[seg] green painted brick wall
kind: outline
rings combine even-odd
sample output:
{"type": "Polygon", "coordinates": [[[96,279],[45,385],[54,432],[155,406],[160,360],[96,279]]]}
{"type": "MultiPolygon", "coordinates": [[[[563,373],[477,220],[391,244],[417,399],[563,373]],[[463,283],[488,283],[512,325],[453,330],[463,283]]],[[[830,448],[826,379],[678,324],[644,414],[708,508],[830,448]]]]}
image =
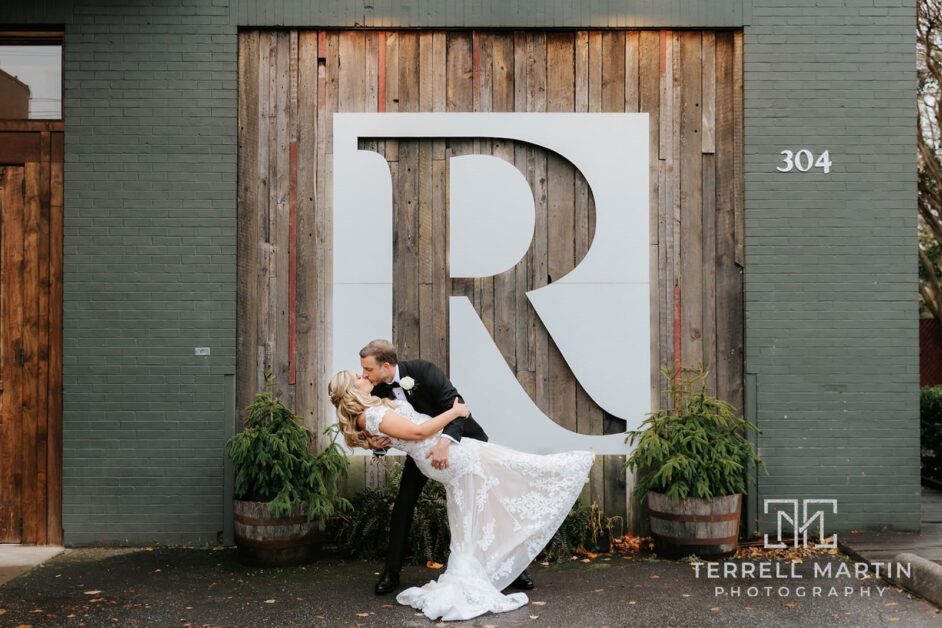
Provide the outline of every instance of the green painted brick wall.
{"type": "MultiPolygon", "coordinates": [[[[831,530],[896,528],[919,529],[918,328],[916,238],[915,87],[915,0],[832,1],[812,0],[754,0],[749,25],[744,32],[745,130],[745,230],[746,370],[754,376],[755,419],[763,432],[758,444],[771,474],[760,477],[759,498],[837,498],[838,515],[825,517],[831,530]],[[777,172],[783,149],[828,151],[833,162],[831,172],[777,172]]],[[[760,517],[763,531],[776,530],[772,514],[760,517]]]]}
{"type": "MultiPolygon", "coordinates": [[[[188,0],[18,0],[0,5],[0,24],[64,24],[66,147],[64,510],[65,543],[214,542],[225,526],[223,441],[230,432],[231,377],[235,363],[236,28],[269,26],[690,27],[745,27],[746,368],[750,414],[764,431],[758,442],[772,473],[759,479],[758,498],[838,498],[835,529],[918,528],[918,344],[915,243],[914,2],[822,0],[623,1],[463,2],[188,0]],[[832,173],[776,173],[780,150],[830,150],[832,173]],[[211,357],[194,357],[196,346],[211,346],[211,357]]],[[[759,515],[753,498],[752,518],[774,531],[774,519],[759,515]]]]}

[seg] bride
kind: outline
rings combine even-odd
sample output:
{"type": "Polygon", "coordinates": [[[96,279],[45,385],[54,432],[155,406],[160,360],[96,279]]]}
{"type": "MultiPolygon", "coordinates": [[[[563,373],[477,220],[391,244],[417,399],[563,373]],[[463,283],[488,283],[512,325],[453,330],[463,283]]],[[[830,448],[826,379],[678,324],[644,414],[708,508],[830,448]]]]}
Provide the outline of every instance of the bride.
{"type": "Polygon", "coordinates": [[[456,400],[452,408],[434,418],[417,412],[407,401],[384,399],[371,395],[373,385],[368,379],[349,371],[340,371],[329,383],[330,400],[336,408],[340,430],[348,446],[369,448],[368,435],[390,437],[392,446],[409,454],[425,475],[445,485],[451,541],[447,567],[437,581],[406,589],[397,595],[397,602],[421,610],[429,619],[466,620],[488,612],[507,612],[518,608],[529,602],[525,593],[501,594],[501,590],[508,586],[545,546],[566,517],[588,479],[595,454],[588,450],[545,455],[527,454],[495,444],[468,438],[453,446],[448,467],[436,470],[425,454],[449,422],[469,414],[468,407],[456,400]]]}

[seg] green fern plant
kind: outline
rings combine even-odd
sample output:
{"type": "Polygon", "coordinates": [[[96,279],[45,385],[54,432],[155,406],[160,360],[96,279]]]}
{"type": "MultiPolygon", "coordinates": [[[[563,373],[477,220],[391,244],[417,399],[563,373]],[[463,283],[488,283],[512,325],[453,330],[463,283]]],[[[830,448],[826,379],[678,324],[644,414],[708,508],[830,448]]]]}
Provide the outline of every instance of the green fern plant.
{"type": "Polygon", "coordinates": [[[272,394],[269,380],[264,392],[258,393],[248,408],[244,429],[229,440],[226,446],[228,456],[233,461],[235,474],[234,498],[241,500],[268,502],[270,514],[274,517],[288,516],[296,505],[303,503],[308,521],[326,518],[339,511],[349,511],[351,503],[341,495],[343,479],[347,476],[348,466],[346,456],[334,441],[318,454],[312,453],[314,435],[283,402],[272,394]]]}
{"type": "Polygon", "coordinates": [[[731,404],[710,395],[705,389],[706,370],[701,369],[672,369],[664,367],[660,371],[668,382],[671,391],[672,407],[649,413],[639,428],[627,432],[626,441],[639,443],[627,460],[625,466],[637,472],[635,494],[643,504],[649,491],[665,494],[673,501],[691,496],[705,499],[745,492],[747,488],[746,470],[751,463],[763,470],[767,470],[746,435],[749,431],[758,432],[757,427],[739,415],[731,404]]]}

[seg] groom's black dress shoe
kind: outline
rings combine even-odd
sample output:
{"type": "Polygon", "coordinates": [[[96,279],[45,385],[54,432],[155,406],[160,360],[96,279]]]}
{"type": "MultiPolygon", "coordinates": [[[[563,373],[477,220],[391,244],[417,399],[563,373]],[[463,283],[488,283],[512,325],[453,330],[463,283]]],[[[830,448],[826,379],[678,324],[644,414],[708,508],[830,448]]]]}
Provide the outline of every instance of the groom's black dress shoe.
{"type": "Polygon", "coordinates": [[[523,571],[517,579],[510,584],[510,588],[511,587],[523,590],[530,590],[534,588],[534,584],[528,575],[526,571],[523,571]]]}
{"type": "Polygon", "coordinates": [[[399,575],[384,571],[376,585],[374,590],[376,595],[383,595],[391,592],[399,586],[399,575]]]}

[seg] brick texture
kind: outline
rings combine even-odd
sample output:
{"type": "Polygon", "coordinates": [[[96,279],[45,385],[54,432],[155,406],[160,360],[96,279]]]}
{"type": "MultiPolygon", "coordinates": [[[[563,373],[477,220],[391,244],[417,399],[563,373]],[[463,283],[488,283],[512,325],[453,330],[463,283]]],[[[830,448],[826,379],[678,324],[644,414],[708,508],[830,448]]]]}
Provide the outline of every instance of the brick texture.
{"type": "MultiPolygon", "coordinates": [[[[827,521],[831,530],[919,528],[918,329],[916,257],[915,74],[915,9],[913,1],[754,0],[751,24],[745,28],[745,229],[746,371],[755,375],[755,418],[763,431],[758,444],[771,472],[759,480],[759,498],[837,498],[839,512],[827,521]],[[816,155],[827,149],[833,162],[830,172],[778,172],[782,151],[806,148],[816,155]]],[[[774,517],[761,515],[762,529],[775,531],[774,517]]]]}
{"type": "Polygon", "coordinates": [[[214,542],[224,526],[223,446],[227,432],[225,375],[235,372],[235,313],[237,26],[434,26],[597,27],[745,26],[745,233],[746,365],[750,413],[763,431],[758,443],[771,474],[760,477],[750,519],[774,532],[775,520],[756,511],[763,498],[837,498],[840,512],[827,523],[834,529],[917,529],[919,522],[918,341],[915,241],[915,0],[724,0],[720,1],[539,3],[503,2],[394,2],[214,0],[33,0],[0,4],[0,24],[65,24],[66,206],[65,210],[64,519],[66,543],[214,542]],[[778,173],[781,150],[830,153],[832,172],[778,173]],[[195,346],[211,346],[210,358],[193,356],[195,346]]]}

